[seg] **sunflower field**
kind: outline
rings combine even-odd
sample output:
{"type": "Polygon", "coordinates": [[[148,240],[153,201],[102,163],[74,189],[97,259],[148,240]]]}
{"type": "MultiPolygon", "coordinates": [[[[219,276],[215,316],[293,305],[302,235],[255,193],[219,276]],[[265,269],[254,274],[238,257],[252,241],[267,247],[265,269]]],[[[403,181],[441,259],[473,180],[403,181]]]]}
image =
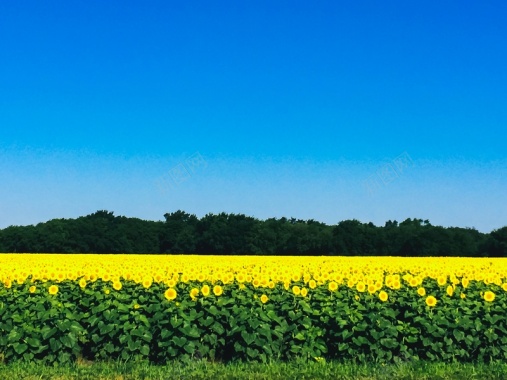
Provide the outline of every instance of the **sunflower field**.
{"type": "Polygon", "coordinates": [[[149,255],[0,254],[0,362],[35,361],[46,363],[64,363],[82,360],[145,360],[161,364],[177,358],[201,358],[216,361],[246,360],[265,361],[272,359],[287,360],[298,358],[348,360],[359,362],[386,362],[416,359],[435,361],[489,361],[507,359],[507,261],[502,259],[455,258],[343,257],[149,255]]]}

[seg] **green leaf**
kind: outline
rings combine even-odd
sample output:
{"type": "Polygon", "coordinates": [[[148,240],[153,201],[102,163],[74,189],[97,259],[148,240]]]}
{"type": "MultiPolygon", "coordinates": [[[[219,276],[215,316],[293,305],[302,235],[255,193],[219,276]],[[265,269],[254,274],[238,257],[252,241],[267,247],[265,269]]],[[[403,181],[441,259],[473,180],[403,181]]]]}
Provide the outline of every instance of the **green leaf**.
{"type": "Polygon", "coordinates": [[[349,346],[347,343],[339,343],[338,346],[338,350],[342,352],[348,350],[349,346]]]}
{"type": "Polygon", "coordinates": [[[165,329],[161,331],[161,336],[162,340],[166,340],[169,337],[173,335],[173,334],[172,330],[169,330],[165,329]]]}
{"type": "Polygon", "coordinates": [[[135,341],[129,340],[127,344],[128,349],[131,351],[136,351],[140,348],[141,344],[139,341],[135,341]]]}
{"type": "Polygon", "coordinates": [[[97,325],[97,323],[101,320],[96,316],[94,315],[90,317],[88,321],[91,326],[93,326],[97,325]]]}
{"type": "Polygon", "coordinates": [[[177,328],[179,326],[183,323],[183,320],[181,319],[171,318],[170,321],[171,325],[173,328],[177,328]]]}
{"type": "Polygon", "coordinates": [[[234,344],[234,348],[235,352],[240,353],[244,352],[245,351],[245,347],[242,346],[239,342],[235,342],[234,344]]]}
{"type": "Polygon", "coordinates": [[[144,326],[148,326],[150,325],[148,320],[146,316],[144,315],[140,315],[139,317],[139,321],[144,322],[142,323],[146,325],[144,326]]]}
{"type": "Polygon", "coordinates": [[[342,338],[345,340],[354,335],[355,334],[351,331],[347,330],[343,330],[341,336],[342,334],[342,338]]]}
{"type": "Polygon", "coordinates": [[[211,329],[216,333],[220,335],[221,335],[225,332],[225,328],[219,322],[215,322],[212,327],[211,329]]]}
{"type": "Polygon", "coordinates": [[[113,324],[103,324],[103,326],[99,328],[100,334],[103,335],[109,334],[110,332],[114,330],[116,326],[113,324]]]}
{"type": "Polygon", "coordinates": [[[65,346],[69,348],[73,348],[76,345],[77,341],[75,337],[70,333],[65,335],[60,338],[60,342],[65,346]]]}
{"type": "Polygon", "coordinates": [[[32,347],[37,348],[41,346],[41,342],[40,340],[36,338],[30,337],[31,338],[27,338],[26,343],[32,347]]]}
{"type": "Polygon", "coordinates": [[[459,341],[463,340],[465,336],[464,332],[456,329],[454,329],[453,332],[453,334],[457,341],[459,341]]]}
{"type": "Polygon", "coordinates": [[[16,329],[18,328],[15,328],[9,333],[8,337],[9,341],[15,343],[19,342],[23,336],[23,332],[18,330],[16,329]]]}
{"type": "Polygon", "coordinates": [[[185,351],[189,354],[193,354],[195,351],[195,345],[191,342],[190,342],[183,347],[185,351]]]}
{"type": "Polygon", "coordinates": [[[116,348],[111,342],[108,342],[104,347],[105,351],[109,353],[111,353],[115,352],[116,348]]]}
{"type": "Polygon", "coordinates": [[[50,347],[53,353],[57,354],[60,349],[61,349],[62,345],[62,343],[58,340],[54,338],[51,338],[49,344],[50,342],[50,347]]]}
{"type": "Polygon", "coordinates": [[[278,316],[273,310],[269,310],[267,313],[267,315],[271,320],[275,321],[279,321],[280,318],[278,316]]]}
{"type": "Polygon", "coordinates": [[[199,338],[200,336],[200,334],[196,326],[186,326],[179,329],[179,330],[187,336],[193,338],[199,338]]]}
{"type": "Polygon", "coordinates": [[[28,348],[28,345],[23,343],[14,343],[13,346],[14,351],[19,355],[23,354],[28,348]]]}
{"type": "Polygon", "coordinates": [[[149,331],[145,331],[145,333],[144,331],[141,337],[144,341],[148,342],[152,342],[151,341],[153,337],[152,335],[149,331]]]}
{"type": "Polygon", "coordinates": [[[176,336],[172,338],[172,341],[179,347],[183,347],[187,342],[187,338],[183,337],[176,337],[176,336]]]}
{"type": "Polygon", "coordinates": [[[145,345],[142,345],[140,348],[140,353],[145,356],[148,356],[150,352],[149,346],[145,345]]]}
{"type": "Polygon", "coordinates": [[[119,313],[129,313],[130,311],[130,307],[124,304],[117,302],[115,302],[115,304],[116,308],[119,313]]]}
{"type": "Polygon", "coordinates": [[[201,317],[200,322],[204,327],[209,327],[214,321],[214,319],[212,317],[208,316],[207,318],[203,319],[201,317]]]}
{"type": "Polygon", "coordinates": [[[248,347],[246,351],[247,355],[251,358],[257,358],[259,354],[259,351],[257,349],[253,349],[248,347]]]}
{"type": "Polygon", "coordinates": [[[304,335],[301,332],[297,333],[294,337],[295,339],[303,341],[306,339],[304,335]]]}
{"type": "Polygon", "coordinates": [[[101,342],[102,341],[102,337],[99,335],[94,333],[93,335],[92,333],[91,340],[96,344],[97,344],[101,342]]]}
{"type": "Polygon", "coordinates": [[[254,334],[250,334],[243,330],[241,333],[241,336],[248,346],[252,344],[255,341],[256,337],[254,334]]]}
{"type": "Polygon", "coordinates": [[[211,305],[213,306],[210,306],[208,310],[210,314],[214,315],[212,316],[217,316],[219,314],[219,310],[215,307],[217,306],[211,305]]]}
{"type": "Polygon", "coordinates": [[[109,305],[105,302],[101,302],[96,306],[91,308],[92,313],[95,314],[101,313],[107,309],[109,305]]]}
{"type": "Polygon", "coordinates": [[[310,307],[307,302],[302,300],[302,301],[299,302],[299,304],[304,312],[308,314],[312,314],[313,312],[313,311],[310,307]]]}
{"type": "Polygon", "coordinates": [[[384,338],[379,341],[381,345],[389,349],[393,349],[399,346],[399,344],[395,339],[389,338],[384,338]]]}
{"type": "Polygon", "coordinates": [[[258,328],[258,327],[261,323],[262,322],[255,318],[252,318],[248,320],[248,322],[249,326],[254,330],[258,328]]]}

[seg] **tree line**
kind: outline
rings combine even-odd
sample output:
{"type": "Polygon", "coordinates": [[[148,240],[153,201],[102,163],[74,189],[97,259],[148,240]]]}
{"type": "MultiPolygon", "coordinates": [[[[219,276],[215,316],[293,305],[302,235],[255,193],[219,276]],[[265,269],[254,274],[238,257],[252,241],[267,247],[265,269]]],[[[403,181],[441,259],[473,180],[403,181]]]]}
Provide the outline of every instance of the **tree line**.
{"type": "Polygon", "coordinates": [[[473,228],[465,228],[434,226],[427,220],[409,218],[401,222],[388,220],[384,226],[376,226],[372,223],[362,223],[357,220],[344,220],[333,226],[316,221],[282,217],[263,220],[241,214],[208,214],[200,218],[180,210],[164,214],[165,221],[149,221],[121,216],[115,216],[112,212],[101,210],[89,215],[73,219],[56,219],[30,226],[11,226],[0,230],[0,252],[21,253],[133,253],[166,254],[283,255],[428,256],[507,257],[507,226],[488,233],[482,233],[473,228]]]}

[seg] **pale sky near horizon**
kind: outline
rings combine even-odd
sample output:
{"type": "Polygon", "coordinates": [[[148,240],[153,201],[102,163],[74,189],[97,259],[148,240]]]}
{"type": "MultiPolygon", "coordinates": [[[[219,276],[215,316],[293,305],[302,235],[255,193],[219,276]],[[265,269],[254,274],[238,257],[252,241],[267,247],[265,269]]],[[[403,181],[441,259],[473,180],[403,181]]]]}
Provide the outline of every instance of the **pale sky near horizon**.
{"type": "Polygon", "coordinates": [[[387,220],[428,219],[434,225],[470,227],[486,233],[507,225],[507,48],[507,3],[496,1],[480,4],[471,1],[430,3],[300,1],[208,2],[66,2],[0,2],[0,179],[0,226],[35,224],[55,218],[73,218],[104,209],[116,214],[160,221],[165,213],[180,209],[201,217],[208,213],[241,213],[261,219],[283,216],[318,220],[331,225],[350,218],[383,226],[387,220]]]}

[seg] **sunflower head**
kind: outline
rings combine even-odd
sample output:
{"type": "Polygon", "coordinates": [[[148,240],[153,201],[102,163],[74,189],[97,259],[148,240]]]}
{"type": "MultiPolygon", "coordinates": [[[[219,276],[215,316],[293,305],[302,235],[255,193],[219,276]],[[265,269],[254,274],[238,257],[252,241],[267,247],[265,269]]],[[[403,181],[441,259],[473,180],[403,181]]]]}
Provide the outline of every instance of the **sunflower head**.
{"type": "Polygon", "coordinates": [[[494,301],[495,297],[495,293],[494,293],[491,291],[487,291],[484,293],[484,297],[485,301],[490,302],[494,301]]]}
{"type": "Polygon", "coordinates": [[[430,295],[430,296],[427,297],[425,303],[426,301],[427,306],[432,307],[434,307],[436,305],[437,301],[435,297],[430,295]]]}
{"type": "Polygon", "coordinates": [[[329,283],[328,287],[329,291],[335,292],[338,288],[338,284],[334,281],[333,281],[329,283]]]}
{"type": "Polygon", "coordinates": [[[219,296],[223,294],[223,288],[219,285],[215,285],[213,289],[213,294],[214,292],[215,296],[219,296]]]}
{"type": "Polygon", "coordinates": [[[169,288],[165,291],[164,295],[166,299],[170,301],[175,299],[177,295],[177,293],[175,289],[173,288],[169,288]]]}
{"type": "Polygon", "coordinates": [[[201,294],[202,292],[203,296],[208,296],[210,293],[210,289],[209,285],[204,285],[201,289],[201,294]]]}
{"type": "Polygon", "coordinates": [[[51,285],[48,290],[49,294],[54,295],[56,295],[57,294],[59,289],[57,285],[51,285]]]}

